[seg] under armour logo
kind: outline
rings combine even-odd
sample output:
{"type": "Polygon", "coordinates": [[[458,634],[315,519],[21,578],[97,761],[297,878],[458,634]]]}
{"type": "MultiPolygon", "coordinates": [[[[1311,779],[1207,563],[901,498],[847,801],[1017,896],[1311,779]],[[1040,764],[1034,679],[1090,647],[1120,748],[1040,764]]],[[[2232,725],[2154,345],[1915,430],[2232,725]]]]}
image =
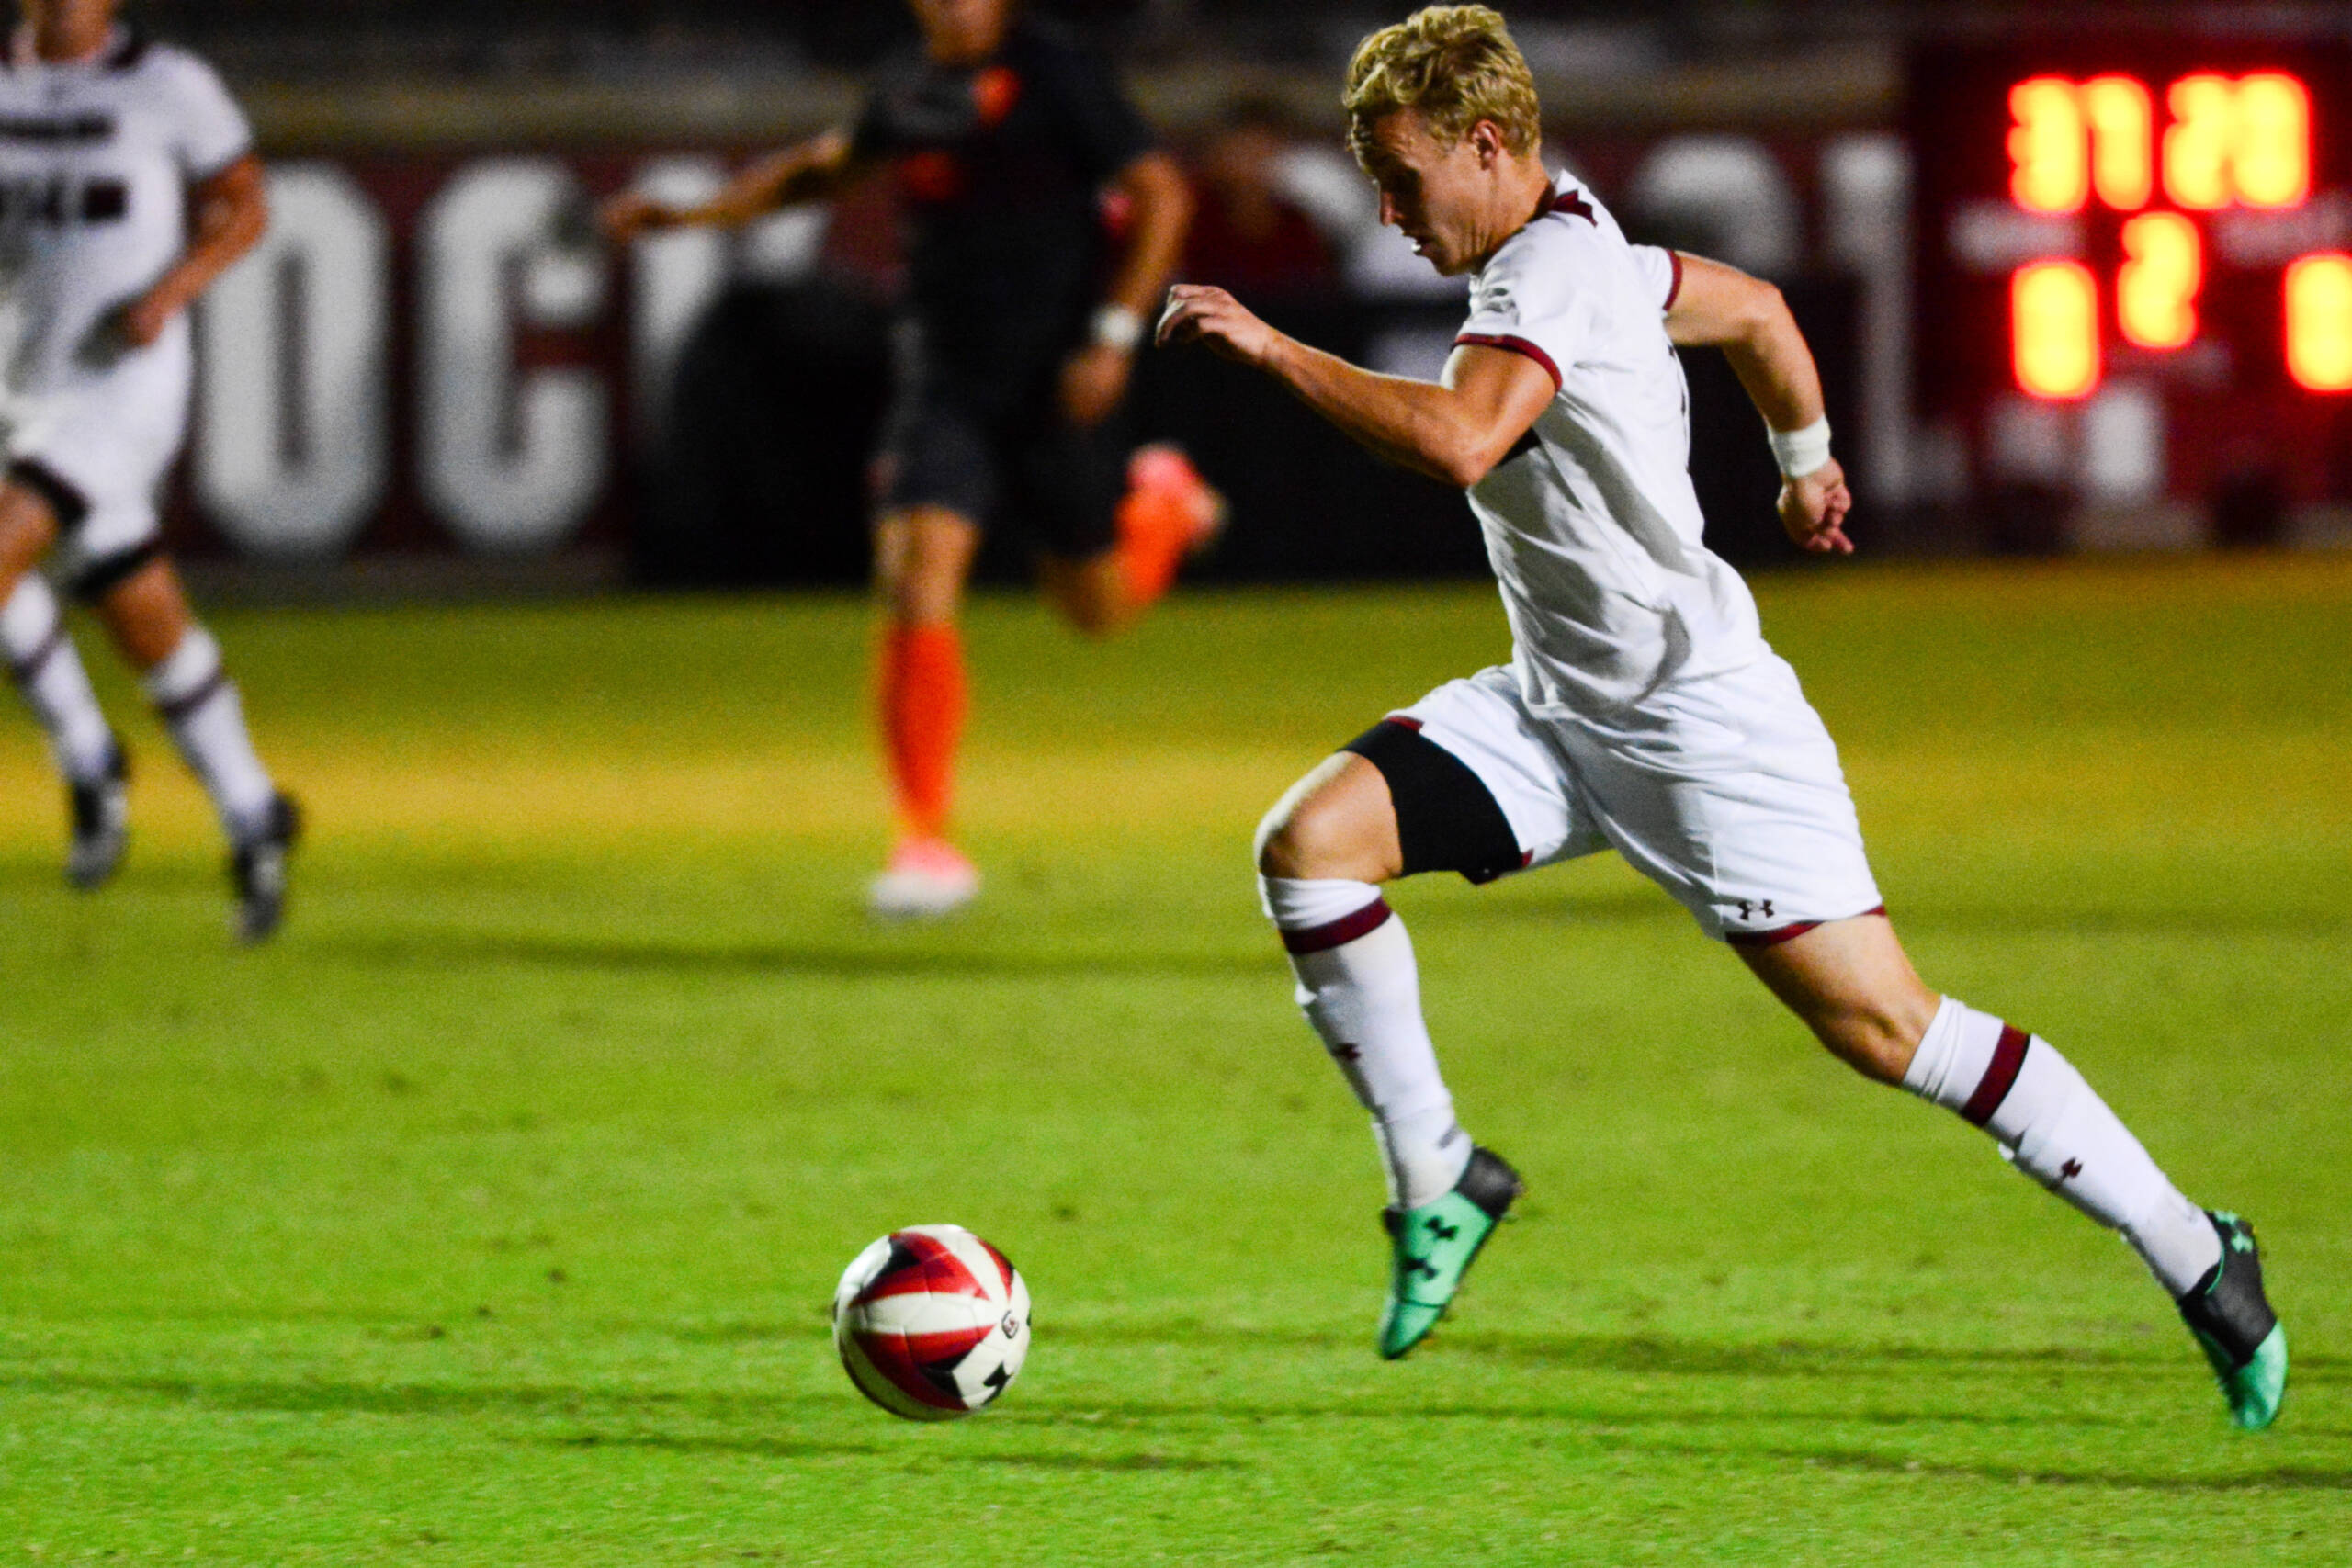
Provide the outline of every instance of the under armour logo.
{"type": "Polygon", "coordinates": [[[1419,1258],[1411,1258],[1407,1260],[1401,1271],[1410,1274],[1417,1274],[1424,1279],[1433,1280],[1439,1278],[1439,1270],[1426,1259],[1419,1258]]]}
{"type": "Polygon", "coordinates": [[[1430,1235],[1442,1241],[1450,1242],[1455,1239],[1460,1233],[1460,1226],[1446,1224],[1438,1218],[1432,1217],[1426,1222],[1426,1229],[1430,1235]]]}
{"type": "Polygon", "coordinates": [[[1740,919],[1744,921],[1758,918],[1771,919],[1775,913],[1773,900],[1766,899],[1756,901],[1743,898],[1736,901],[1740,919]]]}
{"type": "Polygon", "coordinates": [[[1351,1063],[1360,1060],[1362,1048],[1354,1044],[1343,1043],[1329,1047],[1329,1053],[1335,1059],[1351,1063]]]}
{"type": "Polygon", "coordinates": [[[2251,1253],[2255,1248],[2255,1243],[2250,1234],[2243,1230],[2233,1230],[2229,1236],[2231,1250],[2242,1253],[2251,1253]]]}
{"type": "Polygon", "coordinates": [[[2079,1175],[2083,1168],[2079,1160],[2069,1158],[2061,1166],[2060,1174],[2062,1181],[2079,1175]]]}

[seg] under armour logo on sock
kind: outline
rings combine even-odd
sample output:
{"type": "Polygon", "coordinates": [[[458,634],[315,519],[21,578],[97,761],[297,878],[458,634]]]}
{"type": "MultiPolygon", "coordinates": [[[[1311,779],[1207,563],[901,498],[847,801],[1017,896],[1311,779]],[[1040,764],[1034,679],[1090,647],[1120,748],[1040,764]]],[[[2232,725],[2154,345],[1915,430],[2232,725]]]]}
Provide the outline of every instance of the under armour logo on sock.
{"type": "Polygon", "coordinates": [[[1433,1217],[1425,1223],[1430,1235],[1441,1241],[1451,1242],[1460,1235],[1460,1226],[1446,1224],[1439,1219],[1433,1217]]]}
{"type": "Polygon", "coordinates": [[[1439,1270],[1426,1259],[1413,1258],[1408,1260],[1404,1269],[1404,1272],[1417,1274],[1422,1278],[1432,1280],[1439,1278],[1439,1270]]]}
{"type": "Polygon", "coordinates": [[[2080,1174],[2083,1168],[2079,1160],[2069,1158],[2061,1166],[2060,1174],[2062,1181],[2075,1177],[2080,1174]]]}

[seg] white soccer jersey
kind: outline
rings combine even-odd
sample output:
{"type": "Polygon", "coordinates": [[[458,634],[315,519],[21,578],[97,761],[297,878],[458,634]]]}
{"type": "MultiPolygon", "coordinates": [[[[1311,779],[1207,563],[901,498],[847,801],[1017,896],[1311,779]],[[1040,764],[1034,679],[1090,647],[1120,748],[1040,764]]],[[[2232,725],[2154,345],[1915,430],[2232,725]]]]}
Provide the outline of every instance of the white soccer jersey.
{"type": "Polygon", "coordinates": [[[1621,711],[1670,682],[1736,670],[1768,655],[1752,598],[1739,575],[1702,544],[1703,521],[1689,475],[1688,389],[1663,321],[1680,278],[1680,260],[1666,250],[1630,244],[1603,206],[1565,180],[1538,216],[1503,245],[1473,281],[1470,315],[1456,343],[1511,349],[1539,363],[1558,390],[1520,446],[1469,491],[1514,634],[1514,673],[1529,706],[1597,716],[1621,711]]]}
{"type": "Polygon", "coordinates": [[[104,52],[87,63],[58,64],[37,62],[21,32],[0,76],[0,384],[11,403],[102,384],[125,359],[186,366],[187,327],[183,315],[150,350],[128,356],[102,328],[109,311],[139,296],[171,265],[187,246],[187,186],[220,172],[251,149],[248,122],[209,67],[191,54],[119,31],[104,52]]]}

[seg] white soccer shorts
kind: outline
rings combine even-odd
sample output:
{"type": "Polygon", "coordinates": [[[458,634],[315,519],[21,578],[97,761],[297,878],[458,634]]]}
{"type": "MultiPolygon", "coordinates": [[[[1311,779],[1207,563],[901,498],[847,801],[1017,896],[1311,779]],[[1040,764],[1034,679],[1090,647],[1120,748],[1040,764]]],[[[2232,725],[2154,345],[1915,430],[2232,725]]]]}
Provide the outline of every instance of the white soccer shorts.
{"type": "Polygon", "coordinates": [[[9,409],[4,423],[7,466],[64,510],[80,509],[81,519],[62,530],[58,563],[60,580],[72,581],[153,545],[160,533],[159,492],[185,436],[192,374],[184,333],[174,333],[149,350],[131,355],[102,377],[89,378],[54,393],[18,400],[9,409]]]}
{"type": "Polygon", "coordinates": [[[1883,908],[1834,743],[1785,660],[1770,656],[1739,671],[1668,686],[1613,722],[1529,708],[1510,671],[1498,667],[1447,683],[1390,718],[1408,721],[1476,775],[1498,802],[1530,869],[1613,849],[1689,909],[1710,937],[1768,943],[1818,923],[1877,911],[1883,908]]]}

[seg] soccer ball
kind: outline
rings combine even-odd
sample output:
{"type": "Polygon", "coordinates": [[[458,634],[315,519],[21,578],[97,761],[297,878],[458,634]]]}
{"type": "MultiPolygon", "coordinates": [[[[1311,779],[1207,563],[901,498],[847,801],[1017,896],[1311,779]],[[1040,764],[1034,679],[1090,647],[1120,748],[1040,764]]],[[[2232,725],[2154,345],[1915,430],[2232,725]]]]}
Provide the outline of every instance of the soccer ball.
{"type": "Polygon", "coordinates": [[[1027,1285],[998,1249],[962,1226],[934,1224],[900,1229],[868,1245],[849,1266],[837,1287],[832,1309],[835,1347],[852,1381],[871,1401],[900,1417],[935,1422],[963,1416],[993,1402],[1020,1372],[1029,1348],[1031,1306],[1027,1285]]]}

